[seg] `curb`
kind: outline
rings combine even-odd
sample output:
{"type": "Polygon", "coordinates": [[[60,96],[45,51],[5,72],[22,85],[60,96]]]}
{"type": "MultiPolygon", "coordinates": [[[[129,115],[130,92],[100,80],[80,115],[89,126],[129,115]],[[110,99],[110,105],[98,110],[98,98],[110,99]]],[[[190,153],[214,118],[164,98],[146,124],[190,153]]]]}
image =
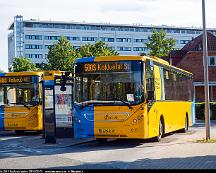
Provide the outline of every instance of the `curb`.
{"type": "MultiPolygon", "coordinates": [[[[76,143],[65,146],[66,147],[74,146],[86,143],[93,142],[96,140],[94,139],[89,139],[89,140],[77,142],[76,143]]],[[[62,146],[62,148],[63,148],[63,147],[62,146]]]]}
{"type": "Polygon", "coordinates": [[[75,142],[71,142],[70,144],[63,146],[58,146],[58,143],[51,144],[47,143],[47,145],[44,141],[38,145],[40,145],[41,146],[35,147],[30,147],[31,144],[21,144],[22,146],[34,149],[51,149],[60,148],[64,148],[72,146],[74,146],[86,143],[95,141],[95,139],[86,139],[88,140],[84,140],[80,141],[78,140],[75,142]]]}

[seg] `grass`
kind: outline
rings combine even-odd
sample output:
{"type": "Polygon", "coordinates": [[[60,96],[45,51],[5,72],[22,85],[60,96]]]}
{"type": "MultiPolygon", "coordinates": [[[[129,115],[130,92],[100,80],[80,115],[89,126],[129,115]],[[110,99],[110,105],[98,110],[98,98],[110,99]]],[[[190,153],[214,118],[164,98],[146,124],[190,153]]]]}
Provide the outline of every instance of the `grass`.
{"type": "Polygon", "coordinates": [[[196,140],[196,142],[201,143],[216,143],[216,139],[203,139],[199,140],[196,140]]]}

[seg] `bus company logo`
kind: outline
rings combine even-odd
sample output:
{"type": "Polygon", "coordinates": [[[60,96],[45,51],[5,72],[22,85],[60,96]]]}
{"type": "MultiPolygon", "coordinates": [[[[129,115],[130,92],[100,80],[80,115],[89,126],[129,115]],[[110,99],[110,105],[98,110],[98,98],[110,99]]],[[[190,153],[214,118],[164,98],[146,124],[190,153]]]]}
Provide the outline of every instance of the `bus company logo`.
{"type": "Polygon", "coordinates": [[[116,131],[113,129],[99,129],[99,131],[98,129],[99,133],[114,133],[116,131]]]}
{"type": "Polygon", "coordinates": [[[117,120],[118,118],[118,116],[114,116],[106,115],[104,117],[105,120],[117,120]]]}
{"type": "Polygon", "coordinates": [[[16,123],[8,123],[8,127],[17,127],[19,125],[16,123]]]}

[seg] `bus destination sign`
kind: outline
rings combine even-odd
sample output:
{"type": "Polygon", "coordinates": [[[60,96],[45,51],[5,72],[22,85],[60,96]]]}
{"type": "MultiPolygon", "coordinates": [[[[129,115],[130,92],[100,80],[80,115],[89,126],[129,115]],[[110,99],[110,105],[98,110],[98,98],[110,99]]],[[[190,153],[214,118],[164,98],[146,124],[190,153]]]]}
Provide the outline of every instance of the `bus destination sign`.
{"type": "Polygon", "coordinates": [[[127,72],[131,71],[131,64],[128,62],[105,62],[101,63],[89,63],[83,64],[83,68],[82,68],[84,73],[88,73],[103,72],[127,72]]]}
{"type": "Polygon", "coordinates": [[[18,76],[14,77],[10,76],[6,76],[4,77],[0,77],[0,84],[10,84],[23,83],[27,83],[32,82],[32,78],[29,76],[18,76]]]}

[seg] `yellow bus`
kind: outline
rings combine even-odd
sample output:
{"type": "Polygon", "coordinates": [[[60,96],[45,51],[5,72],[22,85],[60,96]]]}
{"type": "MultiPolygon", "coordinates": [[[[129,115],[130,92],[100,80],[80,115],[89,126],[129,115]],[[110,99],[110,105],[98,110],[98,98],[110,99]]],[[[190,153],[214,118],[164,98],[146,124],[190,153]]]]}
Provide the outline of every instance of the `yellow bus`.
{"type": "Polygon", "coordinates": [[[156,57],[138,56],[110,56],[106,57],[89,57],[78,59],[74,65],[74,73],[75,77],[74,84],[74,138],[86,138],[93,137],[100,141],[104,141],[109,138],[130,138],[145,139],[152,138],[158,141],[167,133],[179,130],[187,131],[189,126],[194,123],[193,85],[192,78],[192,74],[188,72],[170,65],[165,61],[156,57]]]}
{"type": "Polygon", "coordinates": [[[18,72],[0,73],[0,130],[14,130],[18,134],[22,133],[25,131],[40,131],[43,129],[42,102],[43,91],[42,88],[42,83],[44,76],[50,76],[50,79],[53,80],[55,75],[61,75],[61,71],[34,71],[32,72],[18,72]]]}

